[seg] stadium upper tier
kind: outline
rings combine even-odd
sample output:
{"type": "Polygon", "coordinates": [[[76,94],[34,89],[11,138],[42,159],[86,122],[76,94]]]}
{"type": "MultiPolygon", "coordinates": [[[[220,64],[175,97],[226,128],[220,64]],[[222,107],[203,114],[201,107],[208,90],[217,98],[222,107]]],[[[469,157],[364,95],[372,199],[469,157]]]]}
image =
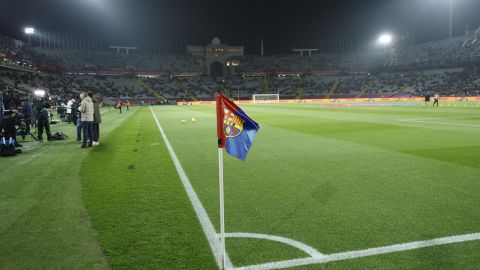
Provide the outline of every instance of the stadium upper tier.
{"type": "Polygon", "coordinates": [[[128,55],[114,52],[116,51],[89,51],[67,50],[55,50],[40,48],[36,48],[37,51],[56,61],[64,70],[73,72],[80,71],[111,70],[118,70],[120,69],[133,70],[137,72],[150,71],[190,72],[204,72],[204,68],[202,59],[198,57],[181,55],[181,56],[144,55],[136,53],[132,53],[128,55]]]}
{"type": "MultiPolygon", "coordinates": [[[[386,48],[346,54],[315,54],[311,56],[289,55],[264,56],[252,55],[233,57],[229,60],[236,60],[237,65],[224,66],[226,73],[232,75],[247,72],[294,72],[305,73],[321,70],[338,70],[348,72],[369,71],[377,69],[405,70],[419,68],[445,67],[472,61],[480,61],[480,44],[474,36],[466,35],[467,36],[429,42],[406,48],[390,49],[386,48]]],[[[163,55],[143,54],[133,50],[130,54],[120,53],[114,50],[90,51],[44,48],[30,48],[19,41],[0,35],[0,54],[3,58],[3,62],[10,62],[24,66],[34,66],[40,69],[77,72],[95,72],[101,70],[127,71],[131,73],[158,72],[167,72],[171,74],[186,72],[195,73],[207,73],[206,61],[203,57],[187,55],[163,55]]]]}
{"type": "Polygon", "coordinates": [[[346,54],[315,54],[311,56],[288,55],[268,56],[238,56],[227,60],[235,65],[224,66],[226,72],[224,76],[216,77],[208,76],[206,61],[201,56],[181,55],[174,56],[146,55],[137,52],[120,54],[115,51],[88,51],[36,48],[30,48],[19,41],[0,35],[0,53],[3,58],[0,65],[4,67],[0,72],[0,90],[14,89],[22,93],[31,93],[33,89],[41,88],[46,90],[52,95],[62,97],[76,96],[82,91],[91,90],[104,97],[125,97],[164,98],[174,100],[212,99],[216,91],[228,92],[232,96],[246,99],[257,93],[279,93],[281,98],[334,97],[374,97],[415,96],[437,92],[443,95],[480,95],[480,77],[471,63],[480,62],[480,46],[476,39],[468,36],[430,42],[398,50],[388,49],[346,54]],[[103,73],[118,76],[98,76],[99,71],[108,71],[103,73]],[[138,78],[138,74],[153,75],[146,78],[138,78]],[[45,72],[34,72],[37,68],[45,72]]]}

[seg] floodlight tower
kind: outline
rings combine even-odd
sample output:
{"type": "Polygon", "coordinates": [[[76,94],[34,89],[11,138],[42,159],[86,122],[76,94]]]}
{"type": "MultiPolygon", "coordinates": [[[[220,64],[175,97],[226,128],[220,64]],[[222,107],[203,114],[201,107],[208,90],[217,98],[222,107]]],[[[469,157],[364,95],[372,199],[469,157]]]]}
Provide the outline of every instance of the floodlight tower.
{"type": "Polygon", "coordinates": [[[35,31],[33,27],[25,27],[24,31],[25,33],[28,37],[28,43],[30,47],[31,45],[31,38],[30,36],[35,33],[35,31]]]}

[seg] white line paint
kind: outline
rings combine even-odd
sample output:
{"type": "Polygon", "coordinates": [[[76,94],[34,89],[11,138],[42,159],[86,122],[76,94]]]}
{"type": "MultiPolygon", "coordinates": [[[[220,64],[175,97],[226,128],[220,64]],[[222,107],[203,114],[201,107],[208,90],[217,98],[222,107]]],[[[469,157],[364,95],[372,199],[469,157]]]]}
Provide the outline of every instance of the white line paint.
{"type": "Polygon", "coordinates": [[[291,267],[315,264],[319,264],[328,262],[345,260],[358,258],[377,255],[417,249],[442,245],[471,241],[480,240],[480,233],[474,233],[472,234],[467,234],[433,239],[429,240],[412,242],[368,249],[330,254],[320,258],[305,258],[281,261],[254,265],[235,268],[235,270],[259,270],[282,269],[291,267]]]}
{"type": "Polygon", "coordinates": [[[261,239],[279,242],[292,246],[303,251],[313,257],[318,258],[322,258],[326,256],[314,248],[298,241],[283,237],[264,234],[250,233],[226,233],[225,237],[230,238],[250,238],[261,239]]]}
{"type": "Polygon", "coordinates": [[[423,118],[399,119],[397,120],[400,121],[416,121],[431,120],[435,120],[452,119],[461,119],[476,118],[480,118],[480,116],[460,116],[456,117],[439,117],[423,118]]]}
{"type": "MultiPolygon", "coordinates": [[[[283,237],[251,233],[227,233],[225,237],[235,238],[235,237],[263,239],[280,242],[296,247],[313,257],[311,257],[260,264],[234,268],[227,253],[225,257],[226,265],[226,269],[245,270],[260,270],[281,269],[298,266],[306,265],[319,264],[334,261],[338,261],[358,258],[377,255],[417,249],[435,246],[471,241],[480,240],[480,233],[477,233],[446,237],[429,240],[412,242],[368,249],[338,253],[326,255],[321,253],[314,248],[300,242],[283,237]]],[[[167,148],[171,156],[180,178],[189,197],[209,243],[216,260],[218,266],[220,267],[221,259],[219,238],[214,227],[183,169],[158,120],[152,108],[150,107],[153,116],[167,148]]],[[[437,122],[431,122],[437,124],[437,122]]]]}
{"type": "MultiPolygon", "coordinates": [[[[212,223],[198,196],[194,190],[174,151],[167,138],[151,106],[150,109],[163,139],[173,161],[179,176],[182,182],[190,200],[192,204],[206,236],[208,240],[212,251],[215,257],[217,264],[220,269],[221,259],[221,255],[220,242],[216,232],[212,223]]],[[[225,263],[226,269],[232,269],[233,267],[230,259],[226,253],[225,256],[225,263]]]]}
{"type": "Polygon", "coordinates": [[[422,121],[416,120],[412,120],[406,121],[408,120],[402,120],[404,121],[398,120],[402,122],[418,123],[433,124],[444,125],[459,126],[476,127],[480,127],[480,125],[472,124],[468,124],[454,123],[440,122],[422,121]]]}

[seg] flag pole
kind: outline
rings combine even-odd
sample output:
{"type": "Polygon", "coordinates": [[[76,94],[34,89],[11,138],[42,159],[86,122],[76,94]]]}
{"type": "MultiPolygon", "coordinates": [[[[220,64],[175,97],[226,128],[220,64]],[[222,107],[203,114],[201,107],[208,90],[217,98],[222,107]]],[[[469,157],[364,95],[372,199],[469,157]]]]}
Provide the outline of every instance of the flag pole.
{"type": "Polygon", "coordinates": [[[219,147],[218,149],[219,165],[219,176],[220,210],[220,232],[221,254],[221,269],[224,270],[225,268],[225,256],[226,252],[225,249],[225,232],[224,205],[224,197],[223,164],[223,148],[219,147]]]}

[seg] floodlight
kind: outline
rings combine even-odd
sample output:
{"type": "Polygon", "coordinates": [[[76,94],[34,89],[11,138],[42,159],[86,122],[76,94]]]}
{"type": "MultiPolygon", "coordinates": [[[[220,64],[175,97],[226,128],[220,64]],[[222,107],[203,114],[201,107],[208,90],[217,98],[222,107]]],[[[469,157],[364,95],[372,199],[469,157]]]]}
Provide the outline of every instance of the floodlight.
{"type": "Polygon", "coordinates": [[[26,34],[31,35],[29,34],[34,34],[35,32],[34,28],[32,27],[26,27],[24,30],[26,34]]]}
{"type": "Polygon", "coordinates": [[[393,39],[392,35],[388,34],[382,34],[378,39],[378,43],[383,45],[387,45],[391,43],[393,39]]]}
{"type": "Polygon", "coordinates": [[[44,97],[45,95],[45,90],[35,90],[34,92],[35,96],[40,97],[44,97]]]}

